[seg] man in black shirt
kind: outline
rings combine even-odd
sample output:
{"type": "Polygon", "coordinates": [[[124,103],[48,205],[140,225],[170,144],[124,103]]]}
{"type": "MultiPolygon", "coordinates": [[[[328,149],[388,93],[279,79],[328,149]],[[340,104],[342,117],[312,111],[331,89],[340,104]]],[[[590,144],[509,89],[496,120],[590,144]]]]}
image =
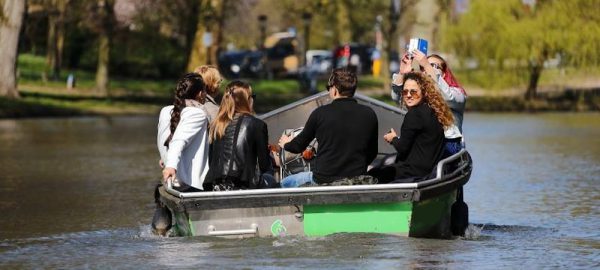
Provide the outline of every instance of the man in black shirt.
{"type": "Polygon", "coordinates": [[[315,137],[318,143],[318,151],[313,172],[304,172],[286,177],[281,182],[281,187],[295,187],[308,183],[324,184],[342,179],[366,174],[367,167],[376,157],[378,149],[378,122],[376,114],[370,107],[359,104],[353,97],[357,87],[357,78],[354,73],[346,69],[337,69],[332,72],[327,85],[328,92],[333,101],[329,104],[315,109],[311,114],[303,130],[294,138],[284,135],[279,139],[279,145],[287,151],[294,153],[302,153],[315,137]]]}

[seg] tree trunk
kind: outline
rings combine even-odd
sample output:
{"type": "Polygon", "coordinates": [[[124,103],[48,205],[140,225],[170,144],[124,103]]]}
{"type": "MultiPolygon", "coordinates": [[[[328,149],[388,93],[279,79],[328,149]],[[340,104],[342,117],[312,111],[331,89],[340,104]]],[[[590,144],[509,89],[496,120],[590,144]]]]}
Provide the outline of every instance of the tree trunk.
{"type": "Polygon", "coordinates": [[[187,71],[187,65],[189,64],[191,57],[197,29],[198,26],[201,2],[201,0],[194,0],[188,3],[189,8],[185,12],[187,18],[186,22],[185,37],[185,54],[187,58],[184,64],[186,65],[181,68],[187,71]]]}
{"type": "Polygon", "coordinates": [[[100,15],[101,23],[101,29],[99,29],[98,46],[98,60],[96,74],[96,91],[103,96],[108,96],[109,70],[110,48],[111,38],[113,23],[113,15],[114,1],[103,0],[99,0],[100,15]]]}
{"type": "Polygon", "coordinates": [[[0,97],[18,98],[19,94],[17,88],[16,68],[18,52],[18,42],[24,14],[25,10],[25,0],[0,0],[1,7],[2,9],[0,15],[0,97]]]}
{"type": "Polygon", "coordinates": [[[47,64],[49,69],[51,69],[51,78],[54,80],[58,80],[60,76],[60,71],[62,63],[62,54],[64,46],[64,36],[65,32],[64,25],[64,19],[67,1],[68,0],[53,0],[49,11],[48,22],[47,58],[47,64]]]}
{"type": "Polygon", "coordinates": [[[49,8],[48,13],[49,13],[48,18],[48,30],[47,41],[46,60],[47,68],[45,72],[49,69],[51,70],[51,76],[52,80],[57,80],[58,76],[55,71],[56,63],[57,59],[56,58],[57,32],[58,19],[55,13],[56,13],[55,4],[54,0],[52,4],[49,8]]]}
{"type": "Polygon", "coordinates": [[[110,40],[108,33],[102,32],[99,37],[98,59],[96,75],[96,90],[100,95],[104,96],[108,96],[109,69],[110,40]]]}
{"type": "MultiPolygon", "coordinates": [[[[393,0],[390,3],[390,7],[388,19],[388,24],[387,31],[382,31],[385,35],[381,55],[381,74],[384,80],[384,90],[388,93],[391,89],[391,76],[389,68],[390,64],[390,59],[393,52],[393,48],[391,43],[394,42],[398,24],[401,14],[400,12],[402,11],[401,7],[397,7],[398,10],[395,11],[394,4],[393,0]]],[[[399,2],[397,4],[401,5],[399,2]]]]}
{"type": "Polygon", "coordinates": [[[190,52],[186,69],[186,73],[192,71],[198,66],[203,65],[208,63],[209,53],[209,49],[204,43],[203,38],[205,33],[209,30],[206,20],[203,15],[205,7],[211,4],[210,2],[205,4],[203,0],[199,0],[198,15],[197,13],[198,18],[195,32],[190,52]]]}
{"type": "Polygon", "coordinates": [[[341,1],[335,1],[336,15],[336,25],[334,29],[334,40],[335,44],[339,45],[343,45],[351,41],[351,34],[349,24],[350,26],[349,19],[349,8],[341,1]]]}
{"type": "Polygon", "coordinates": [[[188,62],[186,69],[187,72],[194,70],[198,66],[202,65],[207,64],[208,56],[208,48],[204,45],[203,41],[203,37],[206,31],[205,25],[199,20],[198,24],[192,47],[190,51],[188,62]]]}
{"type": "Polygon", "coordinates": [[[217,11],[217,20],[212,32],[213,33],[214,41],[211,47],[210,53],[211,51],[210,59],[211,64],[218,67],[218,55],[222,50],[223,44],[223,31],[227,15],[233,15],[231,14],[227,14],[227,10],[231,10],[229,6],[230,6],[231,2],[230,0],[220,0],[214,4],[217,11]]]}
{"type": "Polygon", "coordinates": [[[543,69],[543,64],[535,64],[537,65],[532,65],[529,69],[530,73],[530,77],[528,87],[525,95],[525,99],[527,100],[531,100],[536,98],[537,91],[537,87],[541,73],[543,69]]]}

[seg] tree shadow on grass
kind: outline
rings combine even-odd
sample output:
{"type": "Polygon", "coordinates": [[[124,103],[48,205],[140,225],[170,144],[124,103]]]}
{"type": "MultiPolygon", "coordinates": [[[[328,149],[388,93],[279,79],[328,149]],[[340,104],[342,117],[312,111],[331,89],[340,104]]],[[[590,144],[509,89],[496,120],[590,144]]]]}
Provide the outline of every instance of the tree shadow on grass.
{"type": "Polygon", "coordinates": [[[95,96],[87,95],[74,95],[42,93],[22,92],[20,94],[25,98],[29,97],[34,98],[45,98],[63,101],[94,101],[103,102],[107,101],[118,102],[123,102],[143,104],[157,105],[170,104],[172,103],[172,97],[168,96],[151,96],[129,95],[124,95],[104,97],[95,96]]]}
{"type": "Polygon", "coordinates": [[[14,99],[0,98],[0,118],[14,118],[37,117],[45,117],[68,116],[73,116],[94,115],[94,113],[72,108],[68,108],[57,106],[37,103],[22,99],[14,99]]]}

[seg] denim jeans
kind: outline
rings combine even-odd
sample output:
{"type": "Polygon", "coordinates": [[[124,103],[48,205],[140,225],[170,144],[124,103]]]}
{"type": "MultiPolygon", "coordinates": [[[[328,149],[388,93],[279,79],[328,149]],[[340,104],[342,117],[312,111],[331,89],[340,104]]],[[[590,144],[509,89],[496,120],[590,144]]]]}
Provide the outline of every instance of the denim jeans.
{"type": "Polygon", "coordinates": [[[311,172],[302,172],[295,174],[285,177],[280,183],[282,188],[289,188],[298,187],[302,185],[307,183],[311,183],[316,184],[313,179],[313,173],[311,172]]]}
{"type": "Polygon", "coordinates": [[[460,141],[447,141],[449,142],[445,142],[444,149],[444,157],[448,157],[457,153],[462,149],[462,145],[460,141]]]}

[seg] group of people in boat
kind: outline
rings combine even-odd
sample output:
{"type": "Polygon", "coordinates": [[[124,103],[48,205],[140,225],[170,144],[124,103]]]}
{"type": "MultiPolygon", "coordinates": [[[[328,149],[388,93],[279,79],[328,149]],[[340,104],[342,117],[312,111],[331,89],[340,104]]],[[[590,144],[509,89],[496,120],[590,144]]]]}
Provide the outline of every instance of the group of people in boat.
{"type": "Polygon", "coordinates": [[[392,84],[392,99],[407,110],[399,135],[393,128],[386,134],[378,134],[378,122],[376,113],[369,107],[358,103],[354,96],[358,83],[357,75],[348,69],[333,69],[326,86],[332,102],[316,109],[311,113],[302,131],[296,136],[282,135],[277,145],[290,153],[302,153],[315,138],[319,144],[312,171],[290,175],[277,182],[274,176],[273,154],[268,141],[267,124],[253,115],[253,107],[257,97],[248,83],[238,80],[232,81],[226,85],[220,104],[214,100],[219,94],[222,77],[214,66],[200,66],[194,72],[186,74],[177,82],[173,105],[167,106],[161,110],[158,125],[157,144],[161,158],[160,162],[164,182],[170,179],[174,188],[182,192],[213,191],[281,187],[285,188],[312,185],[325,185],[354,178],[367,179],[367,183],[382,183],[415,181],[416,177],[423,177],[429,174],[440,159],[458,152],[463,147],[462,122],[466,94],[453,75],[444,59],[438,55],[427,56],[418,50],[402,56],[399,74],[394,74],[392,84]],[[397,151],[395,162],[390,165],[368,169],[378,153],[378,142],[381,138],[391,144],[397,151]],[[417,62],[422,70],[412,70],[413,62],[417,62]]]}

